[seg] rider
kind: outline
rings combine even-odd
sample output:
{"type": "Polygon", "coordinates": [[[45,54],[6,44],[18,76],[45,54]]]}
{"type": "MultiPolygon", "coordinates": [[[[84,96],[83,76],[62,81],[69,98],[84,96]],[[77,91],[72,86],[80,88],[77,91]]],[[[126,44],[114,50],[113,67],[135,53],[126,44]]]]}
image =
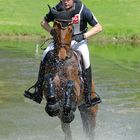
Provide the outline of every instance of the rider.
{"type": "MultiPolygon", "coordinates": [[[[74,10],[74,15],[72,19],[73,23],[73,27],[74,31],[73,32],[73,36],[71,44],[71,47],[76,49],[80,51],[83,57],[84,65],[85,68],[84,73],[84,83],[85,101],[87,104],[91,104],[91,92],[92,78],[90,62],[88,46],[87,45],[87,39],[90,37],[95,35],[101,31],[102,31],[102,27],[97,20],[90,10],[79,0],[60,0],[60,2],[54,7],[52,7],[58,11],[62,11],[64,10],[69,11],[74,10]],[[87,25],[88,23],[91,27],[91,29],[87,30],[87,25]]],[[[44,61],[43,61],[48,51],[52,50],[54,45],[52,42],[43,53],[42,60],[40,66],[40,68],[37,82],[36,83],[34,86],[35,90],[34,93],[30,93],[29,90],[25,92],[24,96],[33,100],[37,102],[37,103],[41,103],[43,95],[42,92],[43,78],[45,71],[45,66],[44,61]]],[[[53,36],[54,34],[53,30],[49,23],[52,21],[54,21],[54,17],[51,12],[47,13],[43,20],[41,22],[41,26],[48,32],[53,36]]]]}

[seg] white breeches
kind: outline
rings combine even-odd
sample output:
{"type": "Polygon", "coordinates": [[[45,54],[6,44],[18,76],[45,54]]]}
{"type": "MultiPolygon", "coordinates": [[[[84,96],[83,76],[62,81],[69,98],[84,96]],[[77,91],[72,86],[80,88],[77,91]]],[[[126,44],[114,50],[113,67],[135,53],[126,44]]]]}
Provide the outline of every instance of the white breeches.
{"type": "MultiPolygon", "coordinates": [[[[84,40],[80,42],[79,43],[73,40],[72,39],[71,46],[71,47],[81,52],[81,53],[83,57],[84,65],[86,69],[90,66],[90,61],[89,52],[87,44],[87,42],[88,41],[84,40]]],[[[43,61],[46,55],[49,51],[54,49],[54,44],[52,43],[50,43],[48,47],[47,47],[43,53],[42,57],[42,61],[43,61]]]]}

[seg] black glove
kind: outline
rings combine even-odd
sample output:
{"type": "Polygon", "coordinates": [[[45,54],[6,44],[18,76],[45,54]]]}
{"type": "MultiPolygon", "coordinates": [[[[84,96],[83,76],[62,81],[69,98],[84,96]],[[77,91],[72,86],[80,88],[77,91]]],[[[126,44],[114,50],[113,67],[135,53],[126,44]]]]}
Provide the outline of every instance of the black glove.
{"type": "Polygon", "coordinates": [[[79,35],[75,35],[71,38],[77,42],[80,42],[85,39],[84,36],[84,34],[77,34],[79,35]]]}
{"type": "Polygon", "coordinates": [[[50,34],[51,36],[55,37],[56,35],[55,29],[51,29],[50,34]]]}

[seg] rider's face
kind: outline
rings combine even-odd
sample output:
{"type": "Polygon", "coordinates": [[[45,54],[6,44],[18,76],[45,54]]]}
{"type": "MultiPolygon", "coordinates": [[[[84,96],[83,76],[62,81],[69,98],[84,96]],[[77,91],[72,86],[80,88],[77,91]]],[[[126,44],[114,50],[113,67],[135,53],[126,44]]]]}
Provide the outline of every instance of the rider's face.
{"type": "Polygon", "coordinates": [[[63,5],[66,10],[68,10],[72,8],[74,3],[74,0],[62,0],[63,5]]]}

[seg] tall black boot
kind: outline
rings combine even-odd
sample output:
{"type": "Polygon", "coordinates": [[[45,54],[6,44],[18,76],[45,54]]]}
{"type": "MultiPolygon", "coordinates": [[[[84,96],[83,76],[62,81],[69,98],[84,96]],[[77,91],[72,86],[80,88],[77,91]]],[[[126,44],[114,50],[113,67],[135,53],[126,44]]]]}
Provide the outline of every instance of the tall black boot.
{"type": "Polygon", "coordinates": [[[45,65],[41,60],[40,67],[38,77],[38,79],[36,83],[31,87],[27,90],[25,90],[24,95],[25,97],[30,99],[40,104],[42,100],[43,96],[43,85],[44,79],[45,69],[45,65]],[[33,89],[34,89],[34,92],[33,93],[29,91],[33,89]]]}
{"type": "Polygon", "coordinates": [[[91,65],[90,67],[84,70],[84,77],[83,75],[84,81],[84,88],[85,100],[86,104],[91,104],[91,94],[92,84],[92,80],[91,69],[91,65]]]}
{"type": "Polygon", "coordinates": [[[91,95],[92,91],[92,77],[91,66],[88,67],[90,68],[85,69],[83,79],[84,77],[84,89],[85,97],[85,101],[88,106],[93,106],[101,102],[101,100],[99,96],[100,95],[95,94],[98,95],[96,97],[92,99],[91,95]]]}

